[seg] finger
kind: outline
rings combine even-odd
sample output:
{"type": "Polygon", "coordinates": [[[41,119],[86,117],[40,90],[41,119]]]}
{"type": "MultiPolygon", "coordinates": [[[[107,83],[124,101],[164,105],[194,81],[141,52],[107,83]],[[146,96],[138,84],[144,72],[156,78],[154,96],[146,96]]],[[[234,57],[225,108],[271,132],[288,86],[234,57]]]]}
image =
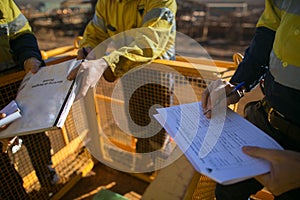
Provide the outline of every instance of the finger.
{"type": "Polygon", "coordinates": [[[209,90],[207,89],[205,89],[202,94],[202,98],[201,96],[202,100],[201,98],[202,104],[203,113],[209,120],[211,117],[211,103],[210,99],[209,90]]]}
{"type": "Polygon", "coordinates": [[[91,50],[91,48],[86,48],[85,47],[81,48],[79,51],[78,49],[77,55],[77,59],[85,59],[88,55],[91,50]]]}
{"type": "Polygon", "coordinates": [[[75,99],[76,102],[78,100],[85,96],[89,88],[89,86],[83,84],[81,88],[80,86],[80,89],[77,93],[75,99]]]}
{"type": "Polygon", "coordinates": [[[214,81],[213,83],[209,85],[208,89],[210,93],[210,97],[209,97],[208,101],[210,101],[211,105],[211,107],[213,107],[218,104],[222,103],[222,101],[224,101],[226,93],[225,88],[225,86],[222,80],[216,80],[218,81],[214,81]]]}
{"type": "Polygon", "coordinates": [[[38,72],[40,64],[36,64],[31,67],[31,72],[34,74],[38,72]]]}
{"type": "MultiPolygon", "coordinates": [[[[77,85],[75,101],[76,101],[85,96],[90,86],[90,84],[89,84],[87,76],[83,75],[83,73],[79,73],[76,79],[77,79],[77,85]]],[[[84,68],[84,66],[81,67],[84,68]]]]}
{"type": "Polygon", "coordinates": [[[85,96],[88,90],[91,86],[91,84],[88,78],[88,76],[83,76],[82,84],[81,86],[80,95],[85,96]]]}
{"type": "MultiPolygon", "coordinates": [[[[4,113],[0,113],[0,119],[2,119],[6,117],[6,114],[4,113]]],[[[7,125],[2,125],[4,126],[0,126],[0,131],[6,128],[7,125]]]]}
{"type": "Polygon", "coordinates": [[[6,117],[6,114],[4,113],[0,113],[0,119],[2,119],[6,117]]]}
{"type": "Polygon", "coordinates": [[[212,106],[210,98],[208,98],[207,105],[207,109],[205,115],[208,119],[210,119],[212,114],[211,109],[212,111],[212,106]]]}
{"type": "Polygon", "coordinates": [[[78,60],[85,59],[84,52],[83,54],[83,49],[79,49],[77,53],[77,58],[78,60]]]}
{"type": "Polygon", "coordinates": [[[235,87],[230,84],[227,84],[225,87],[225,93],[227,97],[226,99],[227,103],[225,104],[230,105],[236,97],[236,94],[238,93],[234,92],[232,94],[232,91],[234,88],[235,87]]]}
{"type": "Polygon", "coordinates": [[[83,86],[77,94],[76,93],[75,101],[79,100],[80,99],[85,96],[89,88],[89,87],[84,86],[84,88],[83,86]]]}
{"type": "Polygon", "coordinates": [[[31,71],[31,68],[27,66],[24,66],[24,69],[27,74],[29,71],[31,71]]]}
{"type": "Polygon", "coordinates": [[[34,57],[33,57],[26,59],[24,62],[24,68],[26,72],[30,71],[34,74],[38,72],[36,71],[38,71],[41,64],[41,61],[34,57]]]}
{"type": "Polygon", "coordinates": [[[276,160],[278,154],[277,154],[279,150],[269,149],[257,147],[249,146],[244,146],[242,149],[244,153],[250,156],[258,158],[262,158],[266,160],[272,161],[276,160]]]}
{"type": "Polygon", "coordinates": [[[208,89],[205,89],[202,94],[201,99],[202,103],[202,107],[204,111],[207,110],[208,99],[209,97],[209,93],[208,89]]]}
{"type": "Polygon", "coordinates": [[[9,124],[5,124],[7,125],[0,126],[0,131],[6,129],[7,128],[9,124]]]}
{"type": "Polygon", "coordinates": [[[68,74],[67,79],[70,80],[74,80],[75,79],[80,68],[80,64],[79,66],[75,68],[68,74]]]}

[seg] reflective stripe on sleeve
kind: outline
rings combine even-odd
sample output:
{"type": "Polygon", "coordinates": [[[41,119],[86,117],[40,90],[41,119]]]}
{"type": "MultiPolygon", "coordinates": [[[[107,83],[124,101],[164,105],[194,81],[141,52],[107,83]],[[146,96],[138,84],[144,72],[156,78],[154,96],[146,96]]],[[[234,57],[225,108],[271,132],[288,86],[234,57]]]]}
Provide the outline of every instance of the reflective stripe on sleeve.
{"type": "Polygon", "coordinates": [[[8,23],[9,33],[11,35],[21,30],[26,24],[28,22],[26,18],[23,14],[21,14],[11,22],[8,23]]]}
{"type": "Polygon", "coordinates": [[[6,24],[0,24],[0,37],[3,36],[7,36],[8,34],[8,25],[6,24]]]}
{"type": "Polygon", "coordinates": [[[298,0],[292,0],[288,1],[280,0],[274,0],[274,4],[278,9],[286,11],[288,13],[293,14],[300,15],[300,10],[299,5],[300,7],[300,1],[298,0]]]}
{"type": "Polygon", "coordinates": [[[274,78],[276,82],[277,82],[285,86],[299,90],[300,90],[300,83],[299,79],[300,75],[300,67],[292,65],[286,62],[281,60],[278,58],[277,57],[273,51],[272,50],[270,57],[270,71],[274,78]]]}
{"type": "Polygon", "coordinates": [[[93,24],[101,29],[106,32],[107,32],[107,28],[106,27],[103,19],[99,17],[95,14],[94,15],[92,21],[93,24]]]}
{"type": "Polygon", "coordinates": [[[169,22],[170,24],[173,23],[174,18],[174,14],[172,13],[170,9],[166,8],[155,8],[151,10],[144,16],[143,23],[144,24],[149,21],[155,19],[160,18],[165,20],[169,22]]]}
{"type": "Polygon", "coordinates": [[[175,60],[175,47],[173,44],[166,52],[165,51],[163,55],[158,58],[162,59],[171,60],[175,60]]]}

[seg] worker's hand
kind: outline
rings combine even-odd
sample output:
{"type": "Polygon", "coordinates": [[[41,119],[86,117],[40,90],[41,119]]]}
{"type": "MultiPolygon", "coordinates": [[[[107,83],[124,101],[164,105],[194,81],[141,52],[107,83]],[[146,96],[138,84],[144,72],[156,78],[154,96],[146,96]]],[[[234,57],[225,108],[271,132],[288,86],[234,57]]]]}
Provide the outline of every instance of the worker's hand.
{"type": "Polygon", "coordinates": [[[8,150],[13,148],[15,146],[19,146],[19,148],[15,150],[18,151],[20,149],[22,142],[21,138],[20,140],[18,136],[16,136],[14,137],[1,139],[0,141],[2,144],[2,153],[7,153],[8,150]]]}
{"type": "Polygon", "coordinates": [[[37,73],[37,72],[39,69],[42,63],[41,61],[34,57],[33,57],[26,59],[24,62],[24,68],[26,72],[27,72],[31,71],[33,74],[37,73]]]}
{"type": "MultiPolygon", "coordinates": [[[[0,113],[0,119],[2,119],[6,117],[6,114],[4,113],[0,113]]],[[[0,131],[5,129],[7,126],[8,125],[5,125],[0,127],[0,131]]]]}
{"type": "MultiPolygon", "coordinates": [[[[2,144],[2,152],[5,152],[6,150],[10,139],[1,139],[0,141],[2,144]]],[[[4,113],[0,113],[0,119],[2,119],[6,117],[6,114],[4,113]]],[[[0,127],[0,131],[5,129],[7,126],[8,125],[3,125],[5,126],[0,127]]]]}
{"type": "Polygon", "coordinates": [[[77,85],[76,100],[86,95],[87,92],[90,87],[92,88],[95,87],[98,81],[101,77],[104,72],[108,67],[108,65],[104,59],[100,59],[96,60],[93,60],[82,62],[81,65],[71,71],[67,78],[69,80],[73,80],[76,78],[77,85]]]}
{"type": "MultiPolygon", "coordinates": [[[[0,127],[0,132],[8,127],[11,123],[7,124],[6,124],[0,127]]],[[[2,119],[6,117],[6,114],[4,113],[0,113],[0,119],[2,119]]]]}
{"type": "Polygon", "coordinates": [[[77,58],[78,60],[85,59],[87,56],[92,50],[92,48],[90,47],[84,47],[80,49],[79,49],[77,53],[77,58]]]}
{"type": "Polygon", "coordinates": [[[300,175],[299,171],[300,167],[300,154],[299,152],[284,150],[275,150],[256,147],[252,147],[246,146],[248,147],[243,147],[243,152],[249,155],[257,158],[261,158],[267,160],[271,163],[271,171],[268,173],[254,177],[271,192],[276,196],[293,189],[300,188],[300,175]]]}
{"type": "Polygon", "coordinates": [[[235,87],[235,85],[231,84],[227,81],[221,80],[217,80],[215,81],[214,81],[203,91],[202,96],[202,105],[203,111],[206,113],[206,118],[211,118],[211,112],[210,110],[217,104],[222,104],[221,102],[226,100],[226,105],[234,104],[238,102],[243,95],[243,91],[237,91],[231,95],[229,97],[225,98],[226,94],[230,93],[235,87]],[[209,111],[207,112],[204,111],[209,111]]]}

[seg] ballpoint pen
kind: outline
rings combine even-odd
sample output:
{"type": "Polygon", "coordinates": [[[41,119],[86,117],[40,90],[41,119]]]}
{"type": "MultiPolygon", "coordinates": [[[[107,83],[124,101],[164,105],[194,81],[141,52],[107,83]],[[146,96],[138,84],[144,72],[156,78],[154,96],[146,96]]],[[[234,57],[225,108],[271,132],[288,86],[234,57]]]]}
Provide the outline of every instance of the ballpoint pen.
{"type": "MultiPolygon", "coordinates": [[[[240,83],[233,88],[228,94],[227,93],[225,98],[228,98],[229,97],[242,87],[244,86],[245,82],[242,82],[240,83]]],[[[205,115],[213,109],[209,109],[204,112],[203,111],[203,115],[205,115]]],[[[220,99],[214,106],[214,107],[218,105],[221,101],[220,99]]]]}
{"type": "Polygon", "coordinates": [[[84,56],[86,57],[88,54],[88,53],[85,47],[82,48],[84,56]]]}

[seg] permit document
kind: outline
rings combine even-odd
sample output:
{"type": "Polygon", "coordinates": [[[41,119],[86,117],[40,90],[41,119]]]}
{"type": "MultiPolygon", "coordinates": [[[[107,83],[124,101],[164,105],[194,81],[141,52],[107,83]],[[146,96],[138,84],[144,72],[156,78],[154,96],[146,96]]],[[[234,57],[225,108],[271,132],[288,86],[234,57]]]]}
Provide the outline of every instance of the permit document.
{"type": "Polygon", "coordinates": [[[23,79],[22,83],[20,85],[15,101],[19,108],[22,117],[18,118],[5,129],[0,132],[0,138],[4,138],[41,132],[62,127],[70,110],[75,98],[75,81],[71,81],[67,80],[67,76],[71,70],[79,65],[83,61],[79,60],[74,59],[57,64],[40,68],[38,72],[35,74],[28,72],[23,79]]]}
{"type": "Polygon", "coordinates": [[[186,104],[164,108],[157,109],[158,114],[154,115],[156,119],[165,129],[174,140],[184,154],[198,172],[207,176],[219,183],[226,185],[242,181],[258,175],[266,173],[270,171],[270,163],[266,160],[250,157],[242,152],[242,146],[255,146],[273,149],[283,149],[278,143],[265,133],[239,115],[228,108],[224,112],[214,115],[211,119],[207,119],[203,114],[201,102],[186,104]]]}

